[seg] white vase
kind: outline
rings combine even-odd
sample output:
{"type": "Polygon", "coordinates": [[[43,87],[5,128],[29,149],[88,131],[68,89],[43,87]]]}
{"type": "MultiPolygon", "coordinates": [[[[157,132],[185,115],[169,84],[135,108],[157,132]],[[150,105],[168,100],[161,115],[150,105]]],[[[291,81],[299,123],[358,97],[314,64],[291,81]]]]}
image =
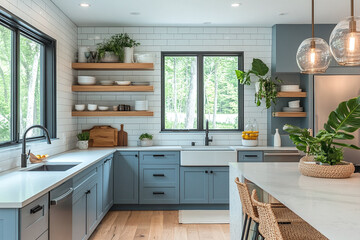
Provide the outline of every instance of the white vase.
{"type": "Polygon", "coordinates": [[[139,142],[141,142],[141,146],[144,147],[149,147],[153,145],[153,141],[149,139],[143,139],[139,142]]]}
{"type": "Polygon", "coordinates": [[[281,137],[277,128],[274,136],[274,147],[281,147],[281,137]]]}
{"type": "Polygon", "coordinates": [[[80,150],[84,150],[88,149],[88,141],[79,141],[77,142],[77,146],[80,150]]]}
{"type": "Polygon", "coordinates": [[[124,63],[134,63],[134,47],[125,47],[124,50],[124,63]]]}

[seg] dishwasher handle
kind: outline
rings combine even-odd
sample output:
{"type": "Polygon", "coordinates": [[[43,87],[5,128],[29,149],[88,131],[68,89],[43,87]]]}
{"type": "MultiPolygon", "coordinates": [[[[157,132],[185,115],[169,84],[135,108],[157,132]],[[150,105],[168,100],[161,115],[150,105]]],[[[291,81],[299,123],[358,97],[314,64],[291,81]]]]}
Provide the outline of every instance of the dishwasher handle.
{"type": "Polygon", "coordinates": [[[298,152],[296,153],[264,153],[264,156],[299,156],[302,154],[298,152]]]}
{"type": "Polygon", "coordinates": [[[51,200],[50,203],[52,205],[56,205],[60,202],[65,199],[70,195],[72,194],[74,190],[73,188],[69,188],[69,190],[60,196],[56,198],[51,200]]]}

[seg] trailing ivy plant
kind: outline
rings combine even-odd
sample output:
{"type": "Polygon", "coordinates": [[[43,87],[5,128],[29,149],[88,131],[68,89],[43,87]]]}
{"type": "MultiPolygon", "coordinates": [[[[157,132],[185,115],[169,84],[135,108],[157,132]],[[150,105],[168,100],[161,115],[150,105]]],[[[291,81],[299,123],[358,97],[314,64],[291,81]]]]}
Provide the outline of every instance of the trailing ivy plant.
{"type": "Polygon", "coordinates": [[[124,54],[124,48],[127,47],[133,47],[138,46],[141,44],[131,38],[127,33],[120,33],[122,34],[117,34],[112,36],[108,39],[104,40],[104,42],[98,44],[97,47],[98,55],[99,59],[103,58],[105,56],[105,52],[114,52],[115,55],[118,56],[120,61],[122,62],[124,54]]]}
{"type": "Polygon", "coordinates": [[[352,133],[356,131],[360,128],[360,96],[340,103],[336,110],[332,111],[329,116],[327,123],[324,124],[324,130],[320,130],[315,137],[312,137],[308,130],[309,129],[302,129],[298,127],[290,125],[285,125],[283,129],[290,134],[290,138],[299,150],[314,156],[316,161],[333,165],[340,163],[343,159],[343,148],[345,147],[353,149],[360,150],[360,147],[351,144],[347,144],[342,142],[338,142],[338,140],[349,140],[354,139],[354,135],[352,133]]]}
{"type": "Polygon", "coordinates": [[[267,76],[269,69],[268,67],[262,60],[254,58],[252,63],[252,67],[249,71],[245,72],[240,70],[235,70],[238,79],[240,84],[247,85],[251,85],[251,76],[254,76],[258,78],[259,90],[255,94],[255,102],[257,106],[261,106],[261,102],[263,99],[265,100],[266,108],[270,108],[272,103],[276,105],[277,96],[277,92],[278,84],[282,82],[281,80],[276,77],[273,79],[269,76],[267,76]]]}

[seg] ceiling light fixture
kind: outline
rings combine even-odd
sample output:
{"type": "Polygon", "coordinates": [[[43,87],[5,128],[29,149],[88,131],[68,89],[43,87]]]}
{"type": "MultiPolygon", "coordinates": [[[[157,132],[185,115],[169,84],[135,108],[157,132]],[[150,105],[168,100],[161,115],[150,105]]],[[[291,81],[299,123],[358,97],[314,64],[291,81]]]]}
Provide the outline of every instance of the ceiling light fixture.
{"type": "Polygon", "coordinates": [[[307,39],[302,42],[298,49],[296,56],[297,63],[302,73],[310,74],[323,73],[326,71],[329,66],[331,59],[330,48],[326,41],[321,38],[314,38],[314,0],[312,0],[312,37],[307,39]]]}
{"type": "Polygon", "coordinates": [[[130,12],[130,15],[140,15],[140,12],[130,12]]]}
{"type": "Polygon", "coordinates": [[[340,65],[347,66],[360,66],[360,32],[357,27],[360,26],[360,17],[354,17],[354,0],[351,0],[351,16],[338,23],[331,33],[330,40],[330,46],[331,52],[335,59],[340,65]]]}
{"type": "Polygon", "coordinates": [[[86,3],[80,3],[80,6],[83,7],[90,7],[90,4],[86,3]]]}
{"type": "Polygon", "coordinates": [[[231,7],[238,7],[242,4],[240,3],[233,3],[232,2],[231,7]]]}

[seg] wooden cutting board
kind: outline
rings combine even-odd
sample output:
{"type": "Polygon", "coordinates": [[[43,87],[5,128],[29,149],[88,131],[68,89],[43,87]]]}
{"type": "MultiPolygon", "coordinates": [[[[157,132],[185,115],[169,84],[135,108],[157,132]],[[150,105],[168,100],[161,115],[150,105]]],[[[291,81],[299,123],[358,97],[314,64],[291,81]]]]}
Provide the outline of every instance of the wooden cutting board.
{"type": "Polygon", "coordinates": [[[118,138],[117,129],[110,126],[95,126],[89,131],[90,133],[89,147],[108,147],[117,146],[118,142],[118,138]]]}
{"type": "Polygon", "coordinates": [[[124,124],[121,124],[121,130],[119,131],[118,138],[118,145],[121,146],[128,146],[128,133],[124,131],[124,124]]]}

